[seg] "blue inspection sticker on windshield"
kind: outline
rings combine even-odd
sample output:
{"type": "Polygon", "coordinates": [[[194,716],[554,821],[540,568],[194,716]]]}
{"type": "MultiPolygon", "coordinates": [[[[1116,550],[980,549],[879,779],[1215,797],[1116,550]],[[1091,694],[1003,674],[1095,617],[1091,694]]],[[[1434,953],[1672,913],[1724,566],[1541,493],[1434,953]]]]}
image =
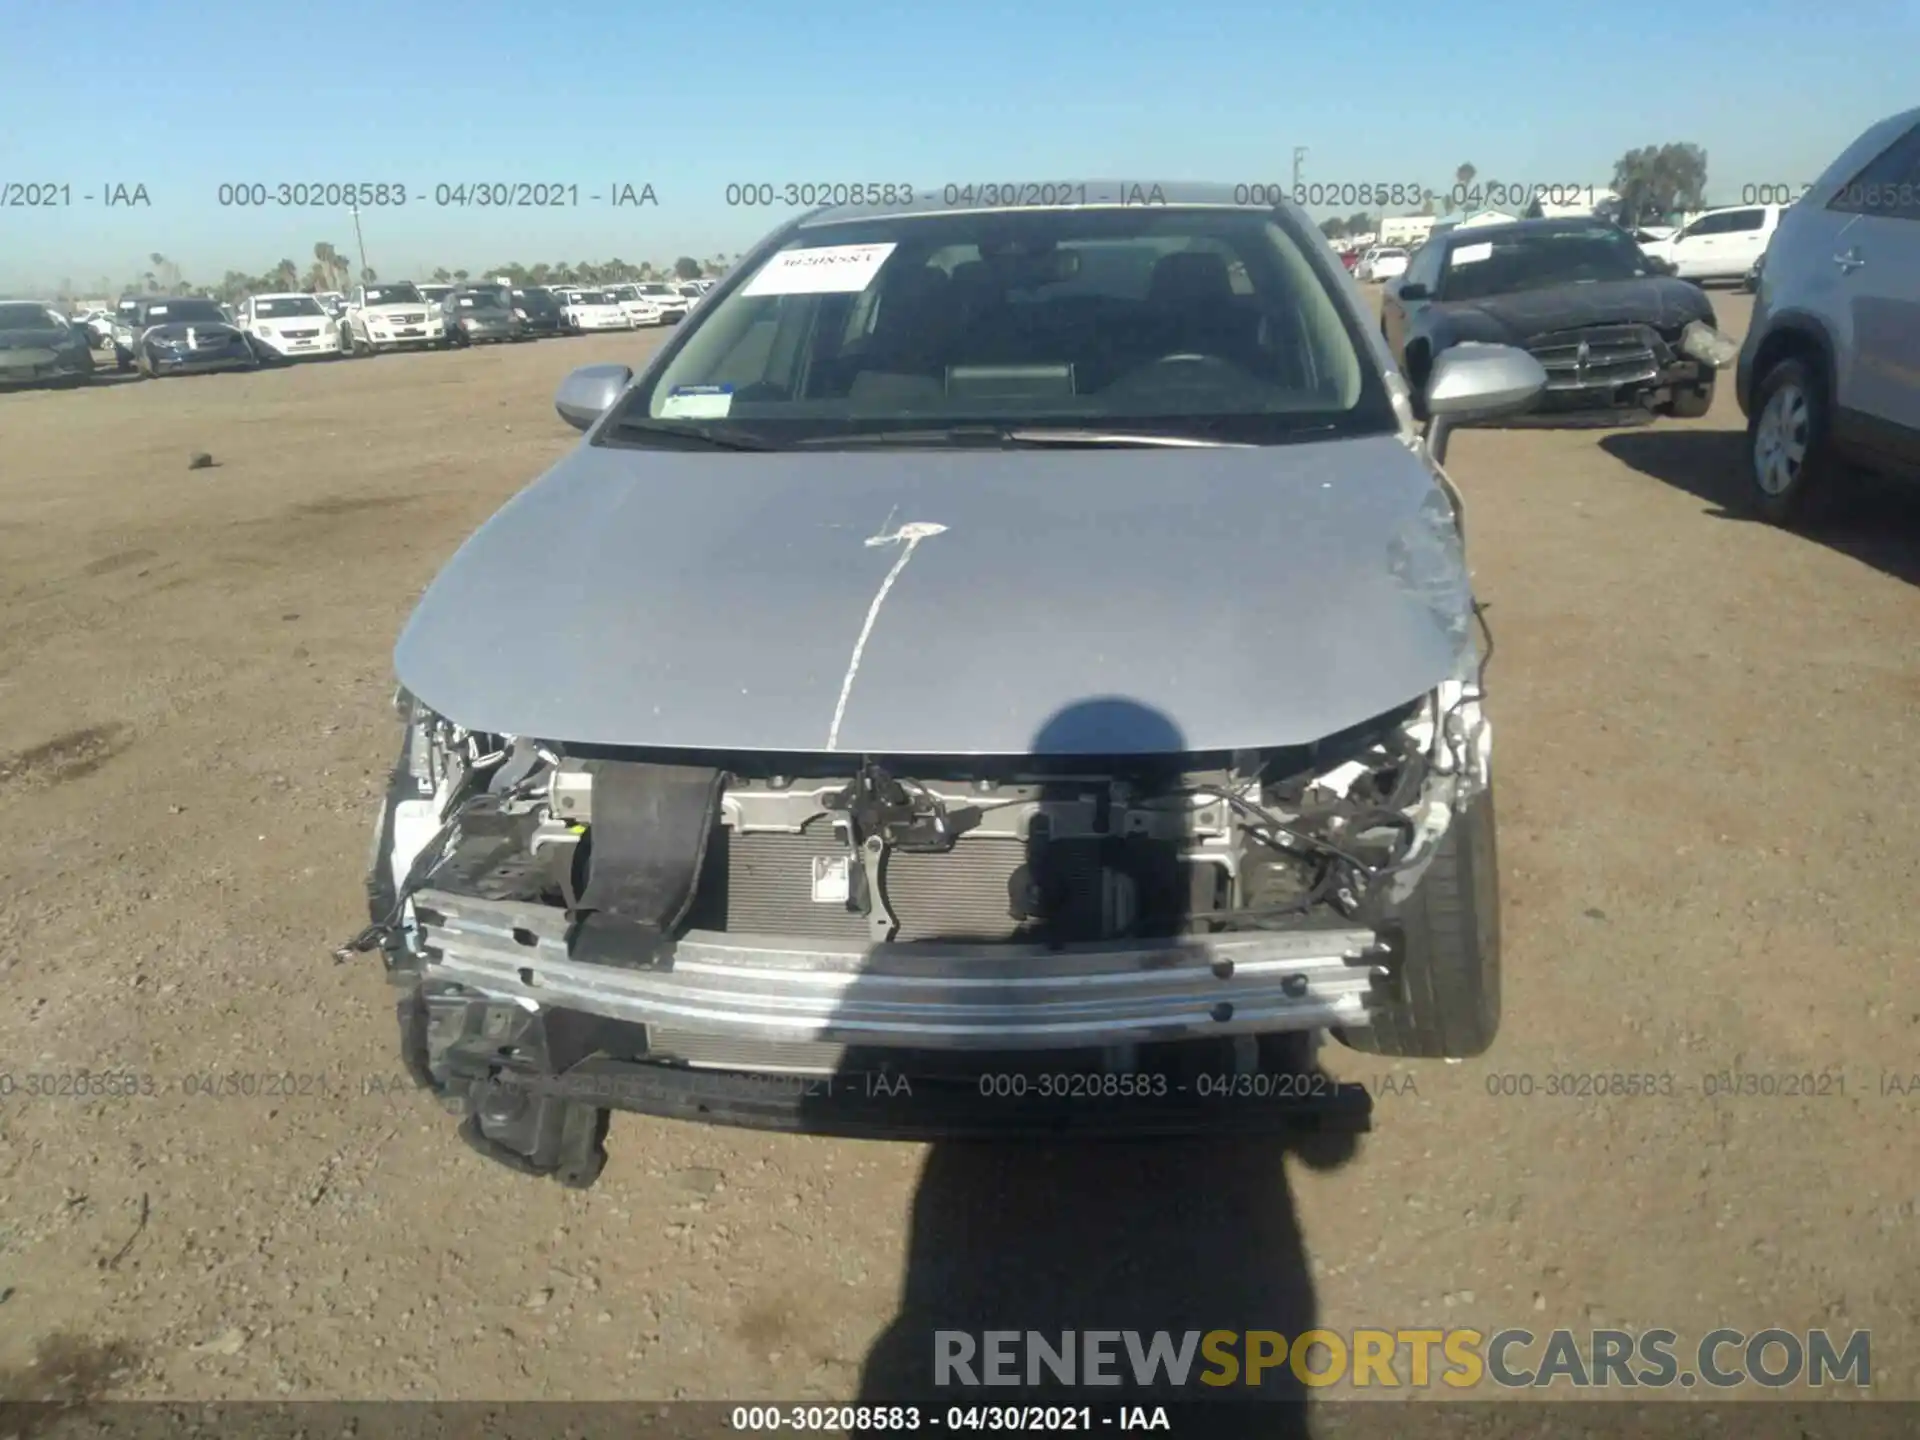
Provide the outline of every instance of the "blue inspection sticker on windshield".
{"type": "Polygon", "coordinates": [[[661,412],[662,417],[693,418],[720,418],[729,415],[735,387],[731,384],[714,385],[688,385],[676,386],[663,401],[661,412]]]}

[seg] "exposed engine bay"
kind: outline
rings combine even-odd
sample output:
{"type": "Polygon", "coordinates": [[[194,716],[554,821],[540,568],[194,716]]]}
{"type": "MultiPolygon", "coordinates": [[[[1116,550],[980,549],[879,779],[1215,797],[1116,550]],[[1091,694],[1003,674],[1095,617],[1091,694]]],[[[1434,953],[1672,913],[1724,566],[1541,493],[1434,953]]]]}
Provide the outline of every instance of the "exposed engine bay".
{"type": "MultiPolygon", "coordinates": [[[[1165,1071],[1226,1053],[1240,1076],[1269,1063],[1277,1044],[1372,1024],[1382,986],[1396,984],[1397,911],[1490,794],[1490,738],[1478,672],[1315,744],[1224,754],[1041,759],[587,753],[529,739],[472,733],[397,694],[407,733],[376,837],[368,886],[372,924],[340,954],[377,948],[398,985],[403,1058],[415,1080],[459,1114],[466,1143],[511,1167],[585,1186],[599,1173],[609,1110],[619,1108],[860,1134],[1002,1132],[1013,1117],[977,1087],[1020,1066],[1183,1101],[1158,1119],[1137,1105],[1110,1115],[1130,1131],[1161,1122],[1185,1134],[1209,1088],[1172,1082],[1165,1071]],[[923,1091],[877,1110],[871,1078],[912,1074],[923,1091]],[[813,1089],[769,1098],[771,1081],[825,1086],[840,1108],[828,1119],[813,1089]],[[948,1110],[893,1109],[923,1106],[929,1079],[948,1110]],[[847,1076],[866,1075],[869,1089],[849,1098],[847,1076]]],[[[1294,1077],[1294,1097],[1332,1116],[1354,1097],[1294,1077]]],[[[1086,1106],[1039,1124],[1102,1124],[1086,1106]]]]}
{"type": "Polygon", "coordinates": [[[1056,945],[1344,922],[1374,925],[1413,888],[1456,807],[1484,783],[1491,740],[1474,683],[1457,683],[1311,746],[1198,757],[1122,757],[1054,764],[1032,758],[892,762],[876,757],[578,755],[539,741],[471,734],[400,696],[411,728],[370,879],[377,922],[364,938],[404,966],[410,953],[408,898],[420,888],[563,909],[580,959],[621,950],[627,964],[683,930],[902,944],[930,941],[1056,945]]]}

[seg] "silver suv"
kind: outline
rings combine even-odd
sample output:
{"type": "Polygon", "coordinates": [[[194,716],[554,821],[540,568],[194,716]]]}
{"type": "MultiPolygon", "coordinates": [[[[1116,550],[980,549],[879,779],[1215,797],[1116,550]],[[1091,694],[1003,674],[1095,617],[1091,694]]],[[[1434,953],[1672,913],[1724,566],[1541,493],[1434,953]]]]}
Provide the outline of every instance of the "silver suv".
{"type": "Polygon", "coordinates": [[[1767,252],[1750,327],[1735,372],[1739,403],[1748,418],[1748,470],[1760,512],[1776,524],[1799,524],[1816,517],[1848,467],[1920,478],[1920,108],[1875,124],[1841,155],[1784,217],[1767,252]]]}

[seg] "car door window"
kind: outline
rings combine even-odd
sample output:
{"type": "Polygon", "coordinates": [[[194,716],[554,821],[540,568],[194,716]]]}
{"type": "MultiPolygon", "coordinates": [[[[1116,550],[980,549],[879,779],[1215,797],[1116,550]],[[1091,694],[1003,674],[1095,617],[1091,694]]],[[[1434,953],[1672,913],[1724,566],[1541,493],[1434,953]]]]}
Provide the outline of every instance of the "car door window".
{"type": "Polygon", "coordinates": [[[1683,241],[1710,237],[1728,232],[1732,227],[1730,223],[1730,215],[1724,213],[1704,217],[1694,223],[1681,233],[1679,239],[1683,241]]]}
{"type": "Polygon", "coordinates": [[[1430,293],[1437,288],[1440,272],[1440,257],[1444,247],[1436,244],[1426,244],[1419,249],[1411,256],[1403,281],[1403,286],[1416,284],[1426,286],[1430,293]]]}
{"type": "Polygon", "coordinates": [[[1727,222],[1721,228],[1726,232],[1733,233],[1758,231],[1764,227],[1766,213],[1764,209],[1756,208],[1731,212],[1722,218],[1727,222]]]}
{"type": "Polygon", "coordinates": [[[1884,218],[1920,220],[1920,124],[1910,129],[1854,176],[1829,203],[1828,209],[1842,213],[1872,215],[1884,218]]]}

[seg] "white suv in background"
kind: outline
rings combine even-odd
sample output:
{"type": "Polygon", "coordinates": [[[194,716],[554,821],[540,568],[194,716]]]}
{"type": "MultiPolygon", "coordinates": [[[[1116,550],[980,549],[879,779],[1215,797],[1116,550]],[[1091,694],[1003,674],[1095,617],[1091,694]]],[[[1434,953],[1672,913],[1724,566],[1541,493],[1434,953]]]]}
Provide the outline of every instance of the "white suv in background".
{"type": "Polygon", "coordinates": [[[411,282],[397,282],[356,286],[340,324],[344,350],[350,355],[408,348],[443,347],[449,343],[443,326],[430,323],[430,304],[411,282]]]}
{"type": "Polygon", "coordinates": [[[249,296],[238,305],[236,324],[254,340],[256,350],[267,350],[283,360],[324,356],[336,359],[341,351],[340,327],[315,296],[303,293],[285,292],[249,296]]]}
{"type": "Polygon", "coordinates": [[[676,324],[687,316],[692,307],[692,301],[680,293],[676,285],[659,282],[643,282],[638,287],[640,294],[658,308],[659,318],[657,323],[676,324]]]}
{"type": "Polygon", "coordinates": [[[1647,255],[1673,263],[1677,277],[1698,282],[1743,280],[1765,252],[1785,207],[1775,204],[1715,208],[1697,217],[1670,238],[1641,244],[1647,255]]]}
{"type": "Polygon", "coordinates": [[[577,332],[633,329],[636,325],[628,309],[611,291],[595,287],[569,289],[559,294],[564,322],[568,329],[577,332]]]}
{"type": "Polygon", "coordinates": [[[642,287],[634,283],[622,283],[604,287],[604,292],[620,305],[632,326],[654,326],[662,323],[661,308],[657,302],[642,293],[642,287]]]}
{"type": "Polygon", "coordinates": [[[1380,246],[1368,250],[1356,265],[1355,277],[1363,281],[1382,282],[1405,274],[1409,260],[1409,252],[1405,247],[1391,246],[1380,246]]]}

